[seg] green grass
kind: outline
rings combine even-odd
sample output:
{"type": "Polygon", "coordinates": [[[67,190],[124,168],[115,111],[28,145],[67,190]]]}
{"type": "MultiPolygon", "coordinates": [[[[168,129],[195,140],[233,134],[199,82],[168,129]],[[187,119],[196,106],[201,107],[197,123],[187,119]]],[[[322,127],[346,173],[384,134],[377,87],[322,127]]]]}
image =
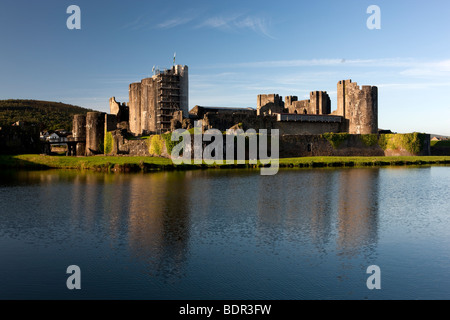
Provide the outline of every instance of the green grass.
{"type": "Polygon", "coordinates": [[[292,158],[280,159],[280,167],[332,167],[375,166],[387,166],[410,165],[448,164],[450,164],[450,156],[394,156],[390,157],[312,157],[292,158]]]}
{"type": "MultiPolygon", "coordinates": [[[[34,155],[20,155],[12,156],[2,155],[0,158],[0,168],[37,169],[53,168],[60,169],[91,169],[105,171],[140,171],[163,170],[204,168],[257,168],[261,165],[251,165],[247,163],[243,165],[228,165],[224,164],[218,165],[184,165],[178,166],[174,165],[170,159],[158,157],[107,156],[79,157],[54,156],[34,155]]],[[[308,157],[280,159],[280,168],[304,168],[327,167],[356,167],[379,166],[395,166],[418,165],[445,164],[450,164],[450,156],[420,156],[415,157],[308,157]]]]}
{"type": "Polygon", "coordinates": [[[172,165],[172,161],[170,159],[155,157],[139,157],[117,156],[103,156],[81,157],[52,156],[36,155],[17,155],[13,156],[3,155],[0,158],[0,167],[13,168],[45,168],[68,169],[113,169],[116,165],[119,171],[127,167],[137,169],[134,167],[149,165],[158,168],[163,168],[168,165],[172,165]]]}

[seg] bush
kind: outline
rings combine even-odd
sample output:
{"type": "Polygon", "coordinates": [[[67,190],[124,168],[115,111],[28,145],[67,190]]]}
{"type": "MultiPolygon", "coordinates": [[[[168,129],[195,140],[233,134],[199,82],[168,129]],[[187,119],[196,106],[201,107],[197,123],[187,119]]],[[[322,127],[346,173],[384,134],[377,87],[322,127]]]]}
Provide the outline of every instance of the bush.
{"type": "Polygon", "coordinates": [[[422,150],[424,145],[425,135],[415,132],[414,133],[402,134],[388,134],[380,135],[379,140],[378,138],[378,143],[383,150],[392,149],[390,150],[402,149],[406,150],[412,154],[419,154],[422,150]]]}
{"type": "Polygon", "coordinates": [[[330,143],[333,147],[335,149],[339,148],[342,142],[348,139],[349,135],[348,133],[326,133],[322,134],[322,137],[329,141],[330,143]]]}
{"type": "Polygon", "coordinates": [[[403,140],[403,142],[405,149],[414,154],[419,154],[422,150],[424,145],[425,135],[426,134],[422,134],[415,132],[413,133],[404,135],[403,140]]]}
{"type": "Polygon", "coordinates": [[[387,150],[388,146],[388,143],[393,135],[394,134],[381,134],[378,139],[378,144],[383,150],[387,150]]]}
{"type": "Polygon", "coordinates": [[[173,149],[178,143],[177,141],[172,141],[171,138],[172,134],[170,133],[165,133],[167,134],[163,134],[162,137],[164,139],[167,152],[169,155],[171,154],[173,149]]]}
{"type": "Polygon", "coordinates": [[[363,134],[359,136],[364,145],[368,147],[374,146],[378,144],[378,138],[377,134],[363,134]]]}
{"type": "Polygon", "coordinates": [[[160,135],[155,135],[151,137],[149,150],[150,154],[155,155],[161,156],[163,148],[163,140],[160,135]]]}
{"type": "Polygon", "coordinates": [[[111,132],[107,132],[105,133],[104,142],[104,153],[106,154],[110,154],[113,150],[113,137],[111,132]]]}

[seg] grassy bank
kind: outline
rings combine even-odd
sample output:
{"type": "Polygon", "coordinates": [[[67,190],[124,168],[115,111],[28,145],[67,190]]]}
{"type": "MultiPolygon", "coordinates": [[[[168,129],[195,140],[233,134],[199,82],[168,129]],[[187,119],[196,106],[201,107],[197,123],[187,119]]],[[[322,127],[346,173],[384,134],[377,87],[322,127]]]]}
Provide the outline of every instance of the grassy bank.
{"type": "MultiPolygon", "coordinates": [[[[3,155],[0,158],[0,168],[35,169],[46,169],[50,168],[63,169],[89,169],[101,171],[126,172],[133,171],[143,171],[185,169],[206,168],[211,167],[218,168],[254,168],[259,166],[246,164],[244,165],[189,165],[175,166],[170,159],[155,157],[100,156],[84,157],[49,156],[37,155],[17,155],[13,156],[3,155]]],[[[396,166],[419,165],[446,164],[450,164],[450,156],[425,156],[420,157],[307,157],[280,159],[280,168],[302,168],[325,167],[356,167],[379,166],[396,166]]]]}
{"type": "Polygon", "coordinates": [[[450,156],[398,156],[394,157],[308,157],[296,158],[280,159],[280,166],[295,167],[345,167],[388,166],[424,165],[439,164],[450,164],[450,156]]]}
{"type": "Polygon", "coordinates": [[[128,171],[126,168],[136,170],[144,166],[162,169],[166,166],[172,165],[171,160],[163,158],[143,157],[106,156],[78,157],[55,156],[35,155],[0,155],[0,168],[43,169],[49,168],[64,169],[105,169],[113,171],[128,171]]]}

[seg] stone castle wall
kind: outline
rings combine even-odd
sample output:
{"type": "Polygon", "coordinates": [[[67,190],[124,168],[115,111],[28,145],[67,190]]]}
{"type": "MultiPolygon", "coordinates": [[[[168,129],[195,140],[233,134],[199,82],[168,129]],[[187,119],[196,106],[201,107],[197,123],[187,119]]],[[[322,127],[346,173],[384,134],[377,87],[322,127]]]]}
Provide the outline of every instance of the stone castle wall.
{"type": "Polygon", "coordinates": [[[263,94],[257,96],[257,115],[269,115],[273,113],[283,113],[284,111],[284,102],[282,101],[282,97],[281,97],[277,94],[263,94]]]}
{"type": "Polygon", "coordinates": [[[118,155],[141,156],[150,156],[149,150],[149,146],[147,140],[137,140],[127,139],[120,129],[107,133],[112,135],[112,146],[111,151],[108,155],[118,155]]]}
{"type": "Polygon", "coordinates": [[[281,137],[280,138],[280,158],[302,157],[325,156],[384,156],[385,154],[384,150],[379,146],[369,146],[365,145],[358,135],[349,135],[346,140],[341,143],[336,149],[326,138],[320,135],[304,135],[300,136],[296,135],[286,135],[281,137]]]}
{"type": "Polygon", "coordinates": [[[313,114],[311,113],[310,104],[310,100],[304,100],[298,101],[296,96],[287,96],[285,99],[286,103],[285,104],[286,111],[287,113],[298,114],[313,114]]]}
{"type": "MultiPolygon", "coordinates": [[[[397,139],[401,140],[406,136],[413,134],[399,135],[366,135],[366,138],[374,138],[376,143],[369,143],[360,135],[356,135],[346,134],[334,141],[332,137],[325,135],[284,135],[280,136],[279,145],[279,152],[280,158],[308,157],[323,156],[368,156],[425,156],[430,155],[430,135],[422,134],[421,137],[423,144],[420,150],[416,151],[408,150],[408,146],[402,145],[388,145],[384,149],[378,142],[378,140],[387,139],[397,139]]],[[[164,139],[157,139],[153,140],[154,135],[147,140],[128,140],[124,138],[120,134],[114,133],[114,140],[117,146],[114,150],[114,154],[125,154],[135,156],[156,156],[171,157],[167,153],[164,139]],[[161,154],[149,154],[151,140],[164,144],[160,148],[161,154]]],[[[226,137],[224,134],[223,139],[223,144],[224,160],[226,157],[226,137]]],[[[203,150],[210,142],[202,142],[203,150]]],[[[194,135],[191,135],[191,143],[193,146],[194,135]]],[[[248,149],[246,149],[246,158],[248,161],[248,149]]],[[[267,147],[270,153],[270,142],[267,147]]],[[[234,149],[236,155],[236,143],[234,149]]],[[[192,149],[192,158],[194,154],[192,149]]]]}
{"type": "Polygon", "coordinates": [[[250,117],[246,114],[236,113],[228,115],[213,113],[206,113],[202,119],[202,123],[204,130],[213,129],[217,129],[221,131],[225,131],[237,124],[240,124],[242,129],[246,130],[251,128],[256,130],[267,129],[280,129],[280,134],[303,135],[321,134],[325,132],[334,132],[332,133],[342,132],[345,126],[341,123],[331,122],[311,122],[289,121],[278,121],[276,116],[256,116],[250,117]]]}

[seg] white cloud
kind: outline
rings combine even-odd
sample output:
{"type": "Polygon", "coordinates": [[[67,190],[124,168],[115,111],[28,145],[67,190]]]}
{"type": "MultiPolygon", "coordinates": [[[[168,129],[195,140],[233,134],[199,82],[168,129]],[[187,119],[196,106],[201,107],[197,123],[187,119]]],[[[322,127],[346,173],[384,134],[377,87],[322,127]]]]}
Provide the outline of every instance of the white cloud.
{"type": "MultiPolygon", "coordinates": [[[[430,61],[423,61],[410,58],[393,58],[371,59],[351,59],[332,58],[328,59],[304,59],[282,60],[253,61],[247,62],[218,64],[201,67],[198,69],[217,69],[224,68],[232,70],[235,69],[256,69],[260,70],[278,68],[300,68],[325,67],[328,69],[323,75],[321,71],[310,72],[312,71],[299,73],[291,78],[283,71],[283,76],[285,80],[279,80],[287,84],[292,84],[296,81],[302,82],[307,81],[322,80],[326,75],[345,74],[355,76],[359,74],[366,78],[370,75],[372,79],[377,77],[390,78],[397,77],[408,80],[417,79],[432,79],[441,84],[440,80],[448,79],[450,75],[450,60],[430,61]]],[[[272,77],[280,77],[279,71],[272,77]]],[[[294,72],[299,72],[298,69],[294,72]]]]}
{"type": "Polygon", "coordinates": [[[232,25],[233,21],[234,21],[239,18],[239,15],[236,15],[227,17],[220,16],[212,17],[207,19],[198,25],[197,24],[197,28],[207,27],[214,28],[230,29],[232,25]]]}
{"type": "Polygon", "coordinates": [[[402,75],[414,77],[437,77],[444,76],[448,77],[450,74],[450,60],[442,60],[444,61],[431,62],[419,63],[413,66],[412,67],[401,72],[402,75]]]}
{"type": "Polygon", "coordinates": [[[201,21],[201,15],[198,13],[186,13],[181,17],[171,18],[156,25],[156,28],[163,29],[175,28],[193,21],[196,21],[194,28],[208,28],[219,29],[225,31],[235,31],[245,29],[261,34],[270,38],[273,38],[269,31],[270,21],[269,19],[262,17],[238,14],[234,14],[226,16],[212,16],[201,21]]]}
{"type": "Polygon", "coordinates": [[[413,59],[396,58],[388,59],[349,59],[349,60],[338,58],[334,58],[332,59],[311,59],[279,60],[260,61],[254,62],[248,62],[229,64],[215,65],[214,68],[221,67],[227,67],[229,68],[233,67],[240,68],[244,67],[249,68],[269,68],[292,67],[328,66],[340,66],[369,67],[410,67],[416,64],[413,59]]]}
{"type": "Polygon", "coordinates": [[[192,17],[175,18],[167,20],[157,25],[156,27],[162,29],[168,29],[176,27],[182,25],[186,24],[192,21],[197,17],[193,16],[190,16],[192,17]]]}
{"type": "Polygon", "coordinates": [[[129,29],[134,31],[137,30],[141,29],[145,27],[149,24],[149,22],[151,21],[143,19],[146,17],[143,15],[140,16],[135,19],[135,20],[128,23],[121,27],[123,28],[120,29],[129,29]]]}
{"type": "Polygon", "coordinates": [[[438,87],[450,87],[450,82],[413,82],[409,83],[385,83],[377,85],[378,88],[392,88],[396,90],[400,89],[409,90],[420,90],[438,87]]]}
{"type": "Polygon", "coordinates": [[[221,16],[217,16],[209,18],[203,22],[198,25],[197,28],[215,28],[225,30],[229,30],[248,29],[266,36],[272,38],[274,37],[269,33],[269,23],[268,19],[262,17],[237,15],[226,16],[228,17],[221,16]]]}

